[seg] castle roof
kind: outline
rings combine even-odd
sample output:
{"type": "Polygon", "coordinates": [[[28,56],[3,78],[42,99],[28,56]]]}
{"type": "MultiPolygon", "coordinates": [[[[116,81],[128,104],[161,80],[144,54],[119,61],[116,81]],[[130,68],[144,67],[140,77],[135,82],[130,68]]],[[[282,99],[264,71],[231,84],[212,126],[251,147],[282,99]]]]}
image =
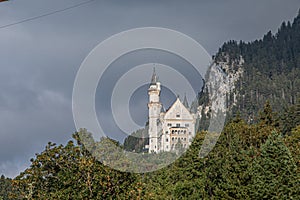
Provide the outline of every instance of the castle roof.
{"type": "Polygon", "coordinates": [[[153,68],[153,72],[151,80],[151,84],[149,85],[154,85],[158,82],[158,78],[155,71],[155,68],[153,68]]]}
{"type": "Polygon", "coordinates": [[[189,108],[188,102],[186,96],[186,95],[185,93],[183,104],[186,108],[189,108]]]}
{"type": "Polygon", "coordinates": [[[178,96],[176,100],[173,104],[172,104],[166,112],[165,117],[168,118],[174,118],[174,116],[173,115],[179,112],[180,113],[185,115],[185,118],[189,118],[192,119],[193,117],[189,110],[188,109],[181,101],[178,96]]]}

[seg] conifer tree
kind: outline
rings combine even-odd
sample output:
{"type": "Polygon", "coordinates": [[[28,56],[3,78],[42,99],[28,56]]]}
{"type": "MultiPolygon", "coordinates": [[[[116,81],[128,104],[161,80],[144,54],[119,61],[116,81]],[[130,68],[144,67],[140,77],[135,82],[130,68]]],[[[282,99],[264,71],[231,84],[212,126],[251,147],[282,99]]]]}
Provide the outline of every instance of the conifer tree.
{"type": "Polygon", "coordinates": [[[293,159],[293,158],[288,149],[285,145],[280,135],[274,131],[272,134],[261,148],[261,153],[255,160],[253,166],[252,176],[251,197],[253,199],[289,199],[298,198],[300,194],[300,182],[299,176],[297,173],[297,168],[293,159]]]}

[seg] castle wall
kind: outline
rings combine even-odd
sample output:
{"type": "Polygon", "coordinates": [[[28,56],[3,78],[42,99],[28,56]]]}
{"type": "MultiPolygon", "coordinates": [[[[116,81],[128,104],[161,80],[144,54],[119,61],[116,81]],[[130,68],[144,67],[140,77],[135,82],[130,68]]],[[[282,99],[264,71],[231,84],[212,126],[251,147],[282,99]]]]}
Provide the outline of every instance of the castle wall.
{"type": "MultiPolygon", "coordinates": [[[[180,148],[188,148],[191,143],[193,138],[195,135],[195,115],[190,113],[190,112],[183,104],[178,98],[166,113],[161,112],[162,105],[160,102],[160,83],[158,82],[152,81],[148,90],[149,100],[148,106],[149,112],[149,153],[157,153],[163,151],[176,151],[180,148]]],[[[156,80],[155,73],[151,80],[156,80]]]]}

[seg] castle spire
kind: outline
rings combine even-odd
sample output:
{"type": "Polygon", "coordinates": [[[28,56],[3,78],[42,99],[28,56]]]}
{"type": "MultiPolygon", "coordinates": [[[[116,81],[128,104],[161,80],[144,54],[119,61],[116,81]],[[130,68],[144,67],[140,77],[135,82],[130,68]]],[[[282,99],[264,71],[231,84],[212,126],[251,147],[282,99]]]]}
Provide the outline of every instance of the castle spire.
{"type": "Polygon", "coordinates": [[[151,80],[151,85],[155,85],[158,81],[157,74],[156,76],[155,66],[153,69],[153,74],[151,80]]]}
{"type": "Polygon", "coordinates": [[[183,104],[186,108],[189,108],[188,102],[186,96],[186,95],[185,93],[183,104]]]}

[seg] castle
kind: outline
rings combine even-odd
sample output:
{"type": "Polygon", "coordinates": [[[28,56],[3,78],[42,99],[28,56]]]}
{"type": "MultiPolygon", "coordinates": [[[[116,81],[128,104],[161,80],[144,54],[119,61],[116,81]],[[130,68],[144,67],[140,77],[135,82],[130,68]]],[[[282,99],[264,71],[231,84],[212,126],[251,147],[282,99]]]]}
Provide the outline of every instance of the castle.
{"type": "Polygon", "coordinates": [[[195,128],[196,116],[189,111],[188,104],[187,100],[185,95],[183,103],[178,96],[176,100],[165,113],[160,99],[161,85],[158,79],[154,69],[150,85],[148,90],[149,100],[148,106],[149,114],[149,127],[148,131],[149,135],[149,146],[148,144],[149,153],[157,153],[165,151],[172,151],[177,152],[177,150],[181,148],[184,149],[188,148],[192,141],[195,134],[195,128]]]}

